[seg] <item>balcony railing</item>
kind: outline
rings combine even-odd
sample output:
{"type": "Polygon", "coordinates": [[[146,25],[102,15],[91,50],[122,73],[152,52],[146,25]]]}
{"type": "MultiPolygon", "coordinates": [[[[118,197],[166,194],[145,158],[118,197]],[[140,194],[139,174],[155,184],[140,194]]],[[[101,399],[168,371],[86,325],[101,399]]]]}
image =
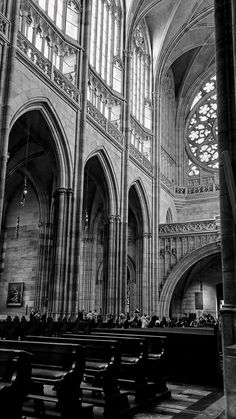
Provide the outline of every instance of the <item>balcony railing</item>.
{"type": "Polygon", "coordinates": [[[151,173],[153,173],[153,166],[151,162],[135,147],[131,144],[130,145],[130,155],[138,162],[147,170],[151,173]]]}
{"type": "Polygon", "coordinates": [[[98,110],[90,101],[87,101],[87,113],[92,119],[96,124],[101,129],[108,134],[119,143],[123,145],[123,136],[121,132],[100,112],[98,110]]]}
{"type": "Polygon", "coordinates": [[[159,254],[160,260],[159,264],[160,285],[160,292],[167,278],[174,267],[190,253],[202,247],[212,243],[220,244],[220,224],[219,217],[216,217],[215,219],[176,223],[164,224],[159,225],[159,254]]]}
{"type": "Polygon", "coordinates": [[[52,63],[41,54],[37,49],[22,33],[18,32],[17,46],[19,50],[23,55],[26,58],[38,69],[52,81],[55,87],[59,88],[61,91],[65,92],[68,97],[80,105],[80,93],[78,89],[74,85],[74,84],[69,81],[66,76],[63,75],[56,67],[52,65],[52,63]]]}
{"type": "Polygon", "coordinates": [[[3,39],[9,42],[10,32],[10,23],[5,16],[1,13],[0,14],[0,36],[4,38],[3,39]]]}

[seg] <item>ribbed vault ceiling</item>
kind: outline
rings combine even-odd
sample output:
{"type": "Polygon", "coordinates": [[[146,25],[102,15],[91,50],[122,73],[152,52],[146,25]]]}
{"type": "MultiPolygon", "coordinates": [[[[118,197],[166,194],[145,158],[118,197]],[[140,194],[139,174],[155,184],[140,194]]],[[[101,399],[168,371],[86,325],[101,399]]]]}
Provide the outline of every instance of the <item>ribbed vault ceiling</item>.
{"type": "Polygon", "coordinates": [[[153,52],[155,80],[158,85],[158,77],[171,67],[174,76],[176,96],[179,98],[187,93],[190,87],[197,83],[197,81],[214,63],[214,21],[213,0],[126,0],[127,24],[127,30],[128,40],[133,27],[144,17],[145,17],[150,33],[151,43],[153,52]]]}

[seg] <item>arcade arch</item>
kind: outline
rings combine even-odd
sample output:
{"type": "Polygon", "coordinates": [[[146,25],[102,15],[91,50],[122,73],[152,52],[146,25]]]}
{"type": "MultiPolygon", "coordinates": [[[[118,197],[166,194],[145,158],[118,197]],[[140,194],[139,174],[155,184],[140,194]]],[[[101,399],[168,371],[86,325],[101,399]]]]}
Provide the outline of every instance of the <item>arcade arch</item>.
{"type": "MultiPolygon", "coordinates": [[[[67,148],[65,139],[58,126],[56,117],[45,103],[34,103],[21,110],[14,119],[9,135],[8,148],[8,157],[5,188],[5,195],[3,217],[3,225],[1,249],[2,261],[4,268],[2,274],[1,286],[5,289],[4,284],[10,282],[17,282],[19,277],[24,279],[24,303],[27,310],[31,307],[36,307],[42,311],[53,310],[53,303],[56,310],[57,302],[53,296],[61,275],[66,273],[57,269],[57,264],[52,266],[52,255],[58,261],[58,246],[65,232],[60,230],[60,224],[64,222],[60,217],[61,207],[65,209],[63,217],[67,219],[66,208],[71,197],[71,189],[63,187],[70,184],[71,174],[69,151],[67,148]]],[[[6,300],[6,291],[1,294],[2,302],[6,300]]],[[[68,242],[68,233],[63,239],[68,242]]],[[[19,314],[23,314],[23,309],[19,308],[19,314]]],[[[60,257],[64,257],[61,251],[60,257]]]]}
{"type": "Polygon", "coordinates": [[[198,311],[211,310],[211,314],[218,315],[217,308],[217,284],[222,283],[221,272],[221,266],[220,255],[221,249],[218,242],[216,242],[204,246],[190,253],[185,257],[173,268],[164,285],[160,297],[160,309],[159,316],[168,318],[171,316],[177,318],[185,312],[187,307],[189,312],[199,314],[198,311]],[[194,300],[195,296],[195,292],[200,292],[203,288],[203,277],[209,291],[208,296],[210,297],[205,302],[202,309],[195,309],[196,305],[194,300]],[[209,273],[209,277],[213,277],[214,280],[208,280],[207,275],[207,269],[209,273]],[[212,313],[214,304],[215,313],[212,313]]]}

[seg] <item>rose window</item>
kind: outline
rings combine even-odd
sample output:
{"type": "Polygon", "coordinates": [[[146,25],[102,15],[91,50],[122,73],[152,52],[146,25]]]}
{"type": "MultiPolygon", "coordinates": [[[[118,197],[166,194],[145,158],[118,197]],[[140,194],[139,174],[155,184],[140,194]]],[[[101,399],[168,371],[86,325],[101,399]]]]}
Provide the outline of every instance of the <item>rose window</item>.
{"type": "Polygon", "coordinates": [[[216,77],[212,76],[203,86],[194,99],[191,107],[187,135],[187,147],[190,160],[189,169],[189,176],[196,174],[196,164],[205,169],[209,168],[217,170],[219,166],[219,159],[217,137],[217,112],[216,89],[216,77]]]}

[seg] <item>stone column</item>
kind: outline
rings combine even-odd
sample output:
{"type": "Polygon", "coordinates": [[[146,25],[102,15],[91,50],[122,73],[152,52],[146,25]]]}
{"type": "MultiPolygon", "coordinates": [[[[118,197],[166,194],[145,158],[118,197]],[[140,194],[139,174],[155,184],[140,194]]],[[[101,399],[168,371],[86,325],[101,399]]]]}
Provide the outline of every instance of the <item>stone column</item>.
{"type": "Polygon", "coordinates": [[[13,81],[13,77],[15,74],[15,60],[18,28],[19,22],[20,0],[9,0],[7,6],[7,18],[11,21],[9,41],[10,42],[9,47],[6,41],[3,45],[3,49],[1,57],[0,84],[0,101],[1,105],[0,110],[0,229],[1,231],[2,218],[4,201],[4,197],[6,174],[6,168],[8,157],[8,146],[10,126],[10,104],[13,81]]]}
{"type": "Polygon", "coordinates": [[[161,95],[159,91],[153,93],[154,108],[153,121],[154,140],[153,147],[153,186],[152,193],[153,197],[152,206],[153,221],[152,228],[153,239],[152,244],[152,279],[153,287],[152,304],[153,310],[156,314],[158,311],[158,295],[159,273],[159,247],[158,236],[159,218],[160,204],[159,200],[160,196],[160,183],[161,153],[161,132],[162,128],[161,119],[161,95]]]}
{"type": "Polygon", "coordinates": [[[69,305],[69,288],[70,284],[71,262],[71,254],[72,246],[71,248],[72,226],[72,209],[73,195],[73,191],[70,187],[68,190],[67,188],[66,204],[66,208],[67,212],[66,217],[65,232],[64,245],[65,253],[64,276],[63,298],[62,299],[62,310],[65,315],[70,314],[69,305]]]}
{"type": "Polygon", "coordinates": [[[119,302],[119,271],[117,270],[117,266],[119,262],[119,254],[118,250],[119,236],[119,232],[120,216],[110,215],[105,219],[104,226],[104,270],[103,275],[104,275],[103,298],[103,314],[113,314],[118,315],[120,307],[119,302]]]}
{"type": "Polygon", "coordinates": [[[149,314],[151,315],[153,311],[153,299],[154,285],[152,279],[151,281],[150,262],[151,258],[150,249],[150,243],[152,235],[149,233],[144,233],[142,237],[142,256],[141,256],[143,261],[142,266],[142,288],[141,292],[142,296],[142,309],[143,313],[149,314]]]}
{"type": "Polygon", "coordinates": [[[39,225],[40,232],[39,237],[39,248],[38,263],[36,277],[36,284],[35,301],[34,306],[44,313],[48,311],[48,302],[49,284],[51,276],[50,273],[50,263],[52,252],[52,245],[53,241],[52,238],[53,228],[53,224],[49,222],[40,222],[39,225]]]}
{"type": "Polygon", "coordinates": [[[83,245],[82,238],[83,234],[82,227],[83,191],[84,177],[84,147],[86,122],[87,108],[87,96],[88,82],[90,38],[91,14],[91,0],[87,0],[84,3],[82,18],[83,25],[81,33],[81,44],[83,47],[80,58],[79,83],[79,89],[81,93],[81,108],[77,114],[77,122],[76,131],[77,129],[74,163],[74,200],[72,222],[72,245],[71,266],[70,279],[68,285],[68,310],[75,316],[81,308],[79,305],[79,291],[80,289],[79,282],[82,276],[81,273],[82,267],[83,245]]]}
{"type": "Polygon", "coordinates": [[[70,220],[71,204],[70,206],[71,198],[71,189],[60,188],[54,193],[55,201],[54,226],[53,239],[53,251],[54,253],[52,258],[53,272],[51,272],[51,278],[49,278],[50,283],[49,286],[51,290],[50,295],[50,301],[52,309],[52,314],[55,318],[60,314],[64,314],[67,307],[67,295],[68,273],[70,249],[70,220]]]}
{"type": "Polygon", "coordinates": [[[119,291],[119,306],[117,314],[120,312],[126,312],[127,284],[127,256],[128,252],[127,248],[128,244],[128,182],[129,158],[130,138],[131,125],[130,124],[131,102],[132,98],[131,97],[132,85],[131,81],[132,59],[132,50],[124,50],[125,68],[125,72],[124,79],[126,88],[125,92],[125,96],[124,123],[124,149],[122,166],[123,174],[123,179],[121,197],[121,221],[122,225],[121,230],[121,251],[120,270],[119,291]]]}
{"type": "Polygon", "coordinates": [[[235,35],[235,26],[232,25],[235,20],[235,9],[234,0],[214,0],[215,12],[215,34],[217,92],[218,141],[220,164],[219,170],[220,186],[220,206],[221,228],[222,252],[222,271],[224,304],[221,311],[222,319],[223,349],[224,379],[224,383],[226,399],[226,415],[227,419],[232,419],[236,417],[236,228],[233,214],[235,210],[232,206],[232,199],[236,200],[235,178],[236,180],[236,124],[235,101],[235,58],[236,50],[234,41],[235,35]],[[232,167],[232,176],[227,177],[227,166],[232,167]],[[228,156],[228,161],[225,160],[225,155],[228,156]]]}

